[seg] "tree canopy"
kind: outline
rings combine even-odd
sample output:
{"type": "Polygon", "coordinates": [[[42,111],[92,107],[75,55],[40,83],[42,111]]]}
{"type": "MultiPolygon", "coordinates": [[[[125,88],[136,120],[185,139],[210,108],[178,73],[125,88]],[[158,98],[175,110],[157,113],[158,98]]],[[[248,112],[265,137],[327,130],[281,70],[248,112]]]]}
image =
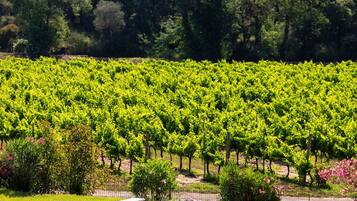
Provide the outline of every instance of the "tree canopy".
{"type": "Polygon", "coordinates": [[[258,60],[263,59],[293,61],[311,60],[322,61],[337,61],[357,58],[357,2],[353,0],[315,0],[311,1],[297,0],[183,0],[179,1],[167,0],[158,1],[148,0],[91,0],[0,0],[0,7],[0,48],[4,51],[18,51],[32,55],[55,54],[67,53],[72,54],[86,54],[94,56],[137,57],[157,57],[171,59],[184,59],[188,58],[200,60],[258,60]]]}

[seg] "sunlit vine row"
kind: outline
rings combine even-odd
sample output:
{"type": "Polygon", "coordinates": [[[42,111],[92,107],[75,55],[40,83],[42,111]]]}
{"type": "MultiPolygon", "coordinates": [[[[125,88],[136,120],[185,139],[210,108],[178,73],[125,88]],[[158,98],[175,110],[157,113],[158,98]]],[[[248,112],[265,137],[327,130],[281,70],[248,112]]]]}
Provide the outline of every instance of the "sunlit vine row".
{"type": "Polygon", "coordinates": [[[225,163],[231,151],[237,153],[237,163],[241,153],[245,158],[283,162],[296,167],[303,175],[314,163],[305,158],[311,156],[327,158],[349,158],[357,154],[357,63],[347,62],[326,65],[309,62],[297,64],[288,64],[276,62],[242,63],[238,62],[228,63],[223,61],[218,63],[189,61],[181,62],[171,62],[160,60],[144,60],[136,64],[128,60],[117,60],[101,61],[93,59],[58,60],[49,58],[41,58],[35,61],[17,58],[8,58],[0,61],[0,136],[2,141],[20,137],[33,136],[37,137],[41,135],[40,122],[47,121],[58,132],[77,124],[85,124],[91,128],[97,144],[105,150],[106,157],[119,161],[125,158],[129,158],[135,161],[150,157],[150,149],[190,158],[202,158],[207,166],[211,163],[220,166],[225,163]]]}

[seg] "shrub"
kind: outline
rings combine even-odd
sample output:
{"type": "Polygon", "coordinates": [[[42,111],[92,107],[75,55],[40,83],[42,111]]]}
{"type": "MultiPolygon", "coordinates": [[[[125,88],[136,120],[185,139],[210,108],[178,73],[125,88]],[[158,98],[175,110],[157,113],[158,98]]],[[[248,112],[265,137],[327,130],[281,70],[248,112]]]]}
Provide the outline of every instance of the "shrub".
{"type": "Polygon", "coordinates": [[[33,141],[22,139],[12,140],[8,143],[6,150],[3,154],[2,159],[6,162],[9,172],[7,175],[8,187],[11,189],[25,192],[34,191],[36,179],[40,176],[40,160],[39,147],[33,141]]]}
{"type": "Polygon", "coordinates": [[[132,136],[132,138],[130,142],[126,148],[126,154],[127,156],[130,160],[130,174],[132,174],[132,171],[133,161],[137,161],[136,162],[143,158],[145,150],[144,143],[143,145],[143,140],[142,136],[137,136],[139,137],[132,136]]]}
{"type": "Polygon", "coordinates": [[[11,189],[25,192],[42,193],[51,193],[57,191],[67,191],[73,194],[86,194],[92,192],[95,186],[96,179],[96,155],[95,146],[92,141],[90,130],[84,126],[78,126],[71,129],[65,139],[61,143],[56,133],[51,132],[49,125],[43,124],[43,131],[38,133],[38,138],[28,137],[25,139],[12,140],[8,142],[6,149],[2,154],[0,164],[0,182],[11,189]]]}
{"type": "Polygon", "coordinates": [[[7,51],[7,50],[11,49],[11,45],[12,41],[16,39],[19,33],[19,27],[14,24],[8,24],[0,29],[0,45],[2,49],[7,51]]]}
{"type": "Polygon", "coordinates": [[[92,192],[95,188],[96,176],[96,150],[95,146],[93,142],[92,135],[89,128],[85,126],[76,126],[69,130],[69,133],[67,137],[66,148],[67,155],[69,167],[68,178],[68,189],[69,193],[74,194],[88,194],[92,192]]]}
{"type": "Polygon", "coordinates": [[[38,139],[39,151],[41,157],[40,160],[40,176],[38,181],[36,187],[38,193],[50,193],[59,190],[64,190],[66,182],[66,177],[64,177],[68,171],[68,163],[65,157],[65,153],[62,145],[60,141],[60,137],[56,133],[52,131],[49,124],[43,122],[42,127],[43,129],[38,139]]]}
{"type": "Polygon", "coordinates": [[[343,190],[343,192],[347,193],[348,192],[357,192],[357,159],[348,159],[340,161],[335,165],[335,166],[329,169],[326,169],[319,172],[319,177],[320,175],[321,180],[325,181],[329,180],[333,183],[338,183],[336,184],[342,183],[346,184],[346,186],[343,190]]]}
{"type": "Polygon", "coordinates": [[[87,54],[92,50],[94,45],[93,42],[92,38],[83,33],[75,32],[71,32],[69,36],[66,41],[68,49],[68,53],[71,54],[87,54]]]}
{"type": "Polygon", "coordinates": [[[130,186],[131,190],[135,195],[146,199],[147,200],[153,200],[158,201],[165,200],[169,200],[171,196],[171,192],[175,189],[176,183],[175,178],[176,180],[176,175],[174,171],[169,162],[161,160],[150,160],[146,163],[137,166],[134,171],[132,179],[130,182],[130,186]]]}
{"type": "Polygon", "coordinates": [[[66,169],[66,163],[63,157],[59,141],[55,140],[54,134],[48,129],[44,129],[40,134],[41,137],[37,139],[30,137],[24,139],[10,140],[6,148],[2,155],[2,162],[0,168],[0,176],[4,182],[10,189],[28,192],[41,193],[49,193],[58,190],[62,190],[65,180],[63,173],[66,169]]]}
{"type": "Polygon", "coordinates": [[[235,164],[229,164],[225,166],[220,176],[220,194],[223,201],[233,201],[231,200],[240,201],[276,201],[280,200],[279,196],[273,186],[273,182],[270,178],[265,175],[258,172],[255,172],[251,169],[239,169],[235,164]]]}
{"type": "Polygon", "coordinates": [[[13,48],[12,46],[13,52],[18,53],[26,53],[28,49],[29,44],[28,40],[24,39],[20,38],[22,39],[17,39],[13,44],[13,48]]]}

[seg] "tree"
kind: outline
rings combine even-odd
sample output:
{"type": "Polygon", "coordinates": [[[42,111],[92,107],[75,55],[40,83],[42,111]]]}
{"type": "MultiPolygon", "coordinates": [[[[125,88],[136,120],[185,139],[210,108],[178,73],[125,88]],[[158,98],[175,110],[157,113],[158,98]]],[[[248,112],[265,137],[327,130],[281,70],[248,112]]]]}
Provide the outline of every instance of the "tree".
{"type": "Polygon", "coordinates": [[[240,130],[242,129],[236,128],[236,130],[231,132],[233,133],[231,144],[233,149],[235,150],[236,154],[236,164],[239,165],[240,165],[240,153],[242,153],[246,151],[246,146],[248,143],[248,141],[243,131],[240,130]]]}
{"type": "Polygon", "coordinates": [[[256,60],[260,57],[265,54],[262,50],[264,45],[262,36],[264,25],[266,25],[269,18],[269,13],[274,13],[272,9],[274,3],[269,0],[258,0],[254,1],[248,0],[226,0],[224,6],[224,12],[227,18],[224,29],[226,34],[226,39],[225,44],[229,47],[228,54],[229,59],[239,59],[256,60]]]}
{"type": "Polygon", "coordinates": [[[224,22],[223,1],[219,0],[208,0],[206,1],[200,0],[193,3],[189,0],[184,0],[177,3],[178,10],[182,18],[183,29],[184,33],[184,38],[185,44],[188,48],[187,53],[190,58],[202,60],[205,59],[213,60],[217,60],[221,58],[222,42],[223,35],[222,30],[223,24],[224,22]]]}
{"type": "Polygon", "coordinates": [[[14,7],[20,24],[20,28],[23,34],[24,38],[28,40],[29,44],[27,50],[32,56],[36,56],[40,55],[47,54],[61,42],[66,36],[68,32],[68,25],[62,10],[63,2],[59,0],[14,0],[14,7]]]}
{"type": "Polygon", "coordinates": [[[132,136],[130,140],[130,144],[127,147],[126,152],[127,156],[130,160],[130,174],[132,174],[133,161],[138,161],[142,158],[143,158],[145,153],[144,150],[145,150],[143,142],[143,137],[141,136],[137,136],[139,137],[132,136]]]}
{"type": "Polygon", "coordinates": [[[297,5],[298,11],[297,9],[298,18],[295,18],[296,21],[293,21],[293,36],[297,39],[298,43],[296,45],[297,48],[296,52],[298,56],[297,59],[302,60],[315,59],[318,45],[321,43],[322,35],[322,29],[327,23],[328,25],[328,20],[323,12],[325,5],[325,1],[315,0],[309,2],[305,1],[301,1],[301,3],[297,5]]]}
{"type": "Polygon", "coordinates": [[[186,157],[188,157],[189,161],[189,171],[191,174],[191,166],[192,158],[196,152],[198,148],[198,145],[196,141],[196,137],[191,133],[190,135],[186,136],[184,141],[183,148],[183,152],[186,157]]]}
{"type": "Polygon", "coordinates": [[[85,12],[85,13],[89,12],[93,9],[92,2],[91,0],[67,0],[70,6],[72,13],[75,17],[77,22],[79,21],[81,13],[85,12]]]}
{"type": "Polygon", "coordinates": [[[182,161],[184,156],[184,146],[182,146],[182,142],[184,142],[184,136],[179,134],[174,133],[169,136],[169,150],[172,150],[172,154],[173,153],[179,156],[179,170],[182,170],[183,165],[182,161]]]}
{"type": "Polygon", "coordinates": [[[126,149],[128,145],[127,141],[123,138],[119,136],[115,135],[113,137],[113,144],[107,144],[107,146],[109,149],[109,155],[115,158],[118,162],[118,171],[120,172],[121,170],[122,160],[126,155],[126,149]]]}
{"type": "Polygon", "coordinates": [[[101,124],[97,126],[96,131],[95,141],[99,146],[99,147],[103,149],[101,154],[101,158],[103,166],[105,166],[104,154],[106,153],[108,158],[110,159],[110,167],[113,168],[113,159],[115,155],[116,143],[115,139],[117,131],[114,124],[111,122],[107,121],[105,122],[101,122],[101,124]]]}
{"type": "Polygon", "coordinates": [[[161,23],[162,30],[155,37],[153,44],[150,43],[150,41],[147,41],[148,44],[147,53],[150,57],[151,55],[155,57],[171,59],[171,60],[182,59],[186,57],[185,50],[186,52],[186,47],[184,41],[183,42],[184,36],[182,24],[182,19],[178,17],[173,17],[161,23]]]}
{"type": "Polygon", "coordinates": [[[204,165],[208,175],[210,175],[210,171],[209,166],[210,162],[217,162],[218,166],[222,164],[222,159],[224,163],[224,159],[223,155],[218,153],[224,146],[224,141],[222,136],[217,136],[217,137],[212,133],[207,133],[206,135],[202,136],[201,137],[201,148],[200,146],[201,152],[201,156],[203,159],[205,164],[204,165]]]}
{"type": "Polygon", "coordinates": [[[112,37],[113,33],[121,31],[125,25],[124,16],[124,12],[122,11],[122,7],[120,3],[112,2],[114,1],[109,1],[101,0],[94,11],[95,18],[93,22],[96,30],[108,36],[112,37]]]}

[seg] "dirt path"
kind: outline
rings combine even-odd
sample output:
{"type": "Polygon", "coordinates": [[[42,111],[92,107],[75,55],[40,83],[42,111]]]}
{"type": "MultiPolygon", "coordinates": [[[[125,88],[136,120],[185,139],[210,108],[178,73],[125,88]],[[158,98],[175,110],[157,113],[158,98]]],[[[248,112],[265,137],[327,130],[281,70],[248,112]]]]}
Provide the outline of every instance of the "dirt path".
{"type": "MultiPolygon", "coordinates": [[[[175,192],[173,196],[174,199],[180,201],[215,201],[219,200],[219,198],[218,194],[203,194],[199,193],[179,192],[175,192]]],[[[347,198],[317,198],[297,197],[282,197],[282,201],[353,201],[353,199],[347,198]]],[[[124,191],[119,191],[117,192],[113,191],[109,191],[97,190],[94,194],[94,196],[103,197],[115,197],[126,198],[130,198],[134,197],[132,193],[124,191]]]]}

